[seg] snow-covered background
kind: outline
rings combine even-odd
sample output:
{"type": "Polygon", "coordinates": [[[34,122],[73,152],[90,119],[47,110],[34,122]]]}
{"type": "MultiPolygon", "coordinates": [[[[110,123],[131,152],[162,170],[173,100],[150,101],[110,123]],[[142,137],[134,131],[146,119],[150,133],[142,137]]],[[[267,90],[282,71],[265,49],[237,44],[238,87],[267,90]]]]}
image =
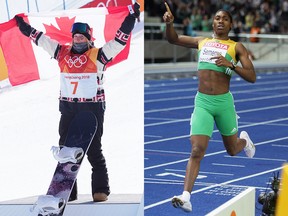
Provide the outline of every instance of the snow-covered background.
{"type": "MultiPolygon", "coordinates": [[[[4,201],[14,199],[45,194],[47,190],[57,163],[50,152],[51,146],[57,146],[58,140],[58,126],[60,115],[58,108],[59,84],[59,74],[55,73],[50,79],[34,81],[27,84],[0,90],[0,145],[1,149],[0,166],[0,201],[4,201]]],[[[135,26],[128,60],[107,69],[105,87],[107,104],[104,124],[103,151],[106,158],[110,180],[111,192],[115,194],[124,193],[142,194],[144,189],[143,183],[144,175],[144,104],[144,60],[143,16],[142,21],[135,26]]],[[[78,174],[78,194],[91,194],[90,180],[91,167],[86,157],[78,174]]],[[[48,65],[58,63],[44,55],[41,61],[48,65]]]]}

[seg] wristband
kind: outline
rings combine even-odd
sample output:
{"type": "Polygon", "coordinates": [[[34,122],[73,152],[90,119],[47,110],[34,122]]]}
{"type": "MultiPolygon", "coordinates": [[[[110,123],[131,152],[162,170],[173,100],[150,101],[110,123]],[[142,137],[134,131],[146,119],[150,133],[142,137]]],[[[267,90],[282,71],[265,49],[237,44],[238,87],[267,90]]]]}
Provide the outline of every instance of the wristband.
{"type": "Polygon", "coordinates": [[[237,65],[236,63],[232,62],[230,63],[232,63],[232,67],[228,67],[232,70],[236,70],[235,69],[237,65]]]}

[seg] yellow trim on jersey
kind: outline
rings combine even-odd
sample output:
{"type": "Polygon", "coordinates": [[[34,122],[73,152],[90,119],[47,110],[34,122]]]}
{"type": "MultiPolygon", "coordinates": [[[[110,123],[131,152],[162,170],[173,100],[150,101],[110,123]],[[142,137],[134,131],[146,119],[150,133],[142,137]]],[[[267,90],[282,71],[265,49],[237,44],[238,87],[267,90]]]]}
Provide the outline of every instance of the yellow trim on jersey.
{"type": "Polygon", "coordinates": [[[71,48],[68,46],[63,45],[61,49],[59,55],[58,60],[58,64],[60,68],[61,73],[97,73],[97,64],[96,66],[97,57],[99,49],[97,48],[92,48],[82,54],[76,54],[71,52],[71,48]]]}
{"type": "Polygon", "coordinates": [[[231,76],[232,72],[233,71],[229,68],[223,66],[219,67],[215,64],[215,60],[211,59],[211,57],[215,56],[220,55],[224,56],[227,60],[233,62],[237,64],[236,53],[236,49],[235,49],[237,42],[234,41],[229,39],[230,40],[221,40],[212,38],[206,38],[200,42],[198,46],[198,70],[213,70],[218,72],[222,72],[226,74],[231,76]]]}

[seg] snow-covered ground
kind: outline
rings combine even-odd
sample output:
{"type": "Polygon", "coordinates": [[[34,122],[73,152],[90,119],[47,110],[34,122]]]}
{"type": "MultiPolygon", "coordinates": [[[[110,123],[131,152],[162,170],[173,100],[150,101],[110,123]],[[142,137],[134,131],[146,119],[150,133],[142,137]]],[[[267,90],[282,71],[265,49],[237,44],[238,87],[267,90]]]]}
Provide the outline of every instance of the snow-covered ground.
{"type": "MultiPolygon", "coordinates": [[[[27,84],[6,89],[0,91],[0,145],[1,149],[0,166],[0,202],[13,199],[45,194],[47,190],[57,163],[50,152],[51,146],[57,146],[58,140],[58,125],[60,114],[58,110],[59,78],[58,74],[49,79],[34,81],[27,84]]],[[[144,51],[143,21],[137,24],[134,30],[129,59],[108,69],[106,73],[105,87],[107,104],[105,116],[103,142],[103,151],[106,158],[109,173],[111,192],[115,194],[124,193],[143,193],[144,187],[144,100],[144,51]]],[[[91,188],[90,183],[91,167],[86,157],[78,174],[78,188],[79,194],[90,194],[91,188]]],[[[42,61],[48,64],[57,64],[52,60],[48,59],[45,55],[42,61]]]]}

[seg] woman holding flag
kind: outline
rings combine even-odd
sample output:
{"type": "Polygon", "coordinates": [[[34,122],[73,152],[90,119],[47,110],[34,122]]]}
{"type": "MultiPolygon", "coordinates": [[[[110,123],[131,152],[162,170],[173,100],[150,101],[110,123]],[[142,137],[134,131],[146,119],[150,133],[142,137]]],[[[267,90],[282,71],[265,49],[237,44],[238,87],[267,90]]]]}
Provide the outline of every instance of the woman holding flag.
{"type": "MultiPolygon", "coordinates": [[[[114,39],[106,43],[100,48],[94,47],[92,33],[90,26],[86,23],[77,22],[73,24],[71,29],[72,37],[72,41],[71,45],[63,45],[45,35],[44,33],[33,28],[19,16],[15,16],[18,26],[21,32],[32,40],[36,45],[41,47],[47,51],[51,57],[57,60],[60,70],[60,87],[59,108],[61,115],[59,126],[59,145],[63,145],[67,134],[70,123],[76,114],[82,111],[90,111],[94,113],[98,122],[97,130],[89,149],[87,155],[92,168],[92,196],[94,202],[106,201],[110,193],[109,181],[105,158],[102,152],[102,146],[101,139],[103,132],[103,127],[105,107],[105,95],[103,85],[103,78],[106,67],[109,62],[124,49],[132,31],[134,27],[135,21],[140,15],[140,6],[137,2],[132,6],[128,6],[129,12],[116,34],[114,39]],[[77,79],[77,77],[82,77],[82,79],[77,79]]],[[[76,182],[70,196],[70,201],[77,199],[77,186],[76,182]]]]}

